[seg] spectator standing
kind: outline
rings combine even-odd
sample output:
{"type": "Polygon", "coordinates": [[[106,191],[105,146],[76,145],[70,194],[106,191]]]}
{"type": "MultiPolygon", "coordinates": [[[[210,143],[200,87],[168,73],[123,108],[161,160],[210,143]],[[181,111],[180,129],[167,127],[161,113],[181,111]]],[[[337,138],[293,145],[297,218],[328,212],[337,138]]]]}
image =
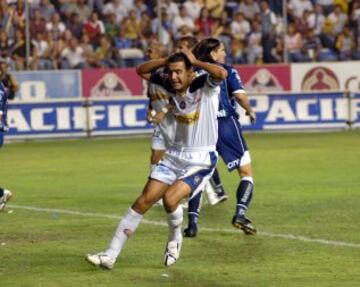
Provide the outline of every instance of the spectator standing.
{"type": "Polygon", "coordinates": [[[262,40],[262,44],[264,53],[263,58],[266,63],[272,62],[271,49],[274,47],[275,43],[276,36],[275,29],[277,24],[277,20],[275,14],[270,10],[269,5],[267,1],[261,1],[260,7],[261,11],[261,20],[262,28],[261,26],[262,40]]]}

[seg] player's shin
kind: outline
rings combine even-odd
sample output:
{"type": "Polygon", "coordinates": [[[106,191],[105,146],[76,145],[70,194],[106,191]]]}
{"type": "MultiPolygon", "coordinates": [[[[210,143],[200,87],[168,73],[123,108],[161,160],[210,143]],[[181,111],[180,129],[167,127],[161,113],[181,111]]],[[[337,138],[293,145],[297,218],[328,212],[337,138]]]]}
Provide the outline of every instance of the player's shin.
{"type": "Polygon", "coordinates": [[[183,220],[183,210],[181,205],[179,204],[177,208],[174,211],[167,214],[167,218],[169,230],[169,236],[168,241],[180,241],[182,240],[181,227],[183,220]]]}
{"type": "Polygon", "coordinates": [[[237,198],[236,215],[240,216],[244,216],[251,202],[253,193],[253,186],[254,186],[252,177],[243,177],[241,181],[237,190],[237,198]]]}
{"type": "Polygon", "coordinates": [[[201,206],[201,202],[202,192],[200,192],[194,196],[189,202],[188,207],[188,226],[184,231],[185,238],[186,237],[195,237],[197,232],[197,224],[201,206]]]}
{"type": "Polygon", "coordinates": [[[116,259],[119,255],[127,240],[136,230],[143,217],[143,215],[135,211],[131,207],[129,209],[123,218],[120,222],[110,243],[108,248],[105,253],[114,259],[116,259]]]}

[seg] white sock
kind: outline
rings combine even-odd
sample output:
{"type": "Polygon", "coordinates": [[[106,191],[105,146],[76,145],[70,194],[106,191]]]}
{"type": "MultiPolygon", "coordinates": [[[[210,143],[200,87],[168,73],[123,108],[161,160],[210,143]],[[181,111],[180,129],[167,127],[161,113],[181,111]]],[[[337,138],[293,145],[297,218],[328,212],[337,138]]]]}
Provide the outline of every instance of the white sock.
{"type": "Polygon", "coordinates": [[[177,209],[171,213],[168,213],[168,218],[169,234],[168,241],[175,241],[173,240],[179,241],[182,239],[181,228],[181,227],[183,220],[183,210],[181,205],[178,205],[177,209]]]}
{"type": "Polygon", "coordinates": [[[143,216],[135,211],[130,207],[128,211],[120,222],[110,243],[108,249],[104,252],[114,259],[118,257],[121,251],[127,240],[136,230],[143,217],[143,216]]]}
{"type": "Polygon", "coordinates": [[[215,190],[210,182],[211,181],[208,181],[205,186],[205,190],[208,198],[212,196],[216,196],[216,194],[215,190]]]}

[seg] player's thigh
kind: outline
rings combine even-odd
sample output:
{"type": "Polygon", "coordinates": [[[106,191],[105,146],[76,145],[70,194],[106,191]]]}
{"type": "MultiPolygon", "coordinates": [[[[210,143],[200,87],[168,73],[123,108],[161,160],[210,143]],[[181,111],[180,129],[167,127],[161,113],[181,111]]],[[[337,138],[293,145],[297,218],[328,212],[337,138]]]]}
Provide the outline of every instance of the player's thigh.
{"type": "Polygon", "coordinates": [[[151,208],[153,204],[159,200],[161,198],[168,187],[169,186],[165,183],[157,180],[151,179],[149,179],[144,188],[142,193],[136,200],[132,207],[134,210],[142,214],[144,214],[147,210],[151,208]]]}
{"type": "Polygon", "coordinates": [[[165,208],[168,212],[170,212],[174,210],[182,199],[187,197],[190,195],[191,191],[191,186],[181,180],[178,180],[168,188],[165,193],[163,197],[165,208]]]}
{"type": "Polygon", "coordinates": [[[152,149],[151,154],[151,164],[155,164],[159,163],[159,162],[162,158],[165,152],[165,149],[152,149]]]}
{"type": "Polygon", "coordinates": [[[238,173],[241,178],[246,177],[253,177],[253,172],[251,163],[249,163],[244,165],[243,165],[238,168],[238,173]]]}

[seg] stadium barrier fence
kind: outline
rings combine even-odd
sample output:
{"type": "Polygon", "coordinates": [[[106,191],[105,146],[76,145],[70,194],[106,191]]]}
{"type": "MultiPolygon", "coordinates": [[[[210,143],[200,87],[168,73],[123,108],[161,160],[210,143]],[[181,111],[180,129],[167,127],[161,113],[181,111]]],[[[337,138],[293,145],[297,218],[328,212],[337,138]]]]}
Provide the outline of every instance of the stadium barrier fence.
{"type": "MultiPolygon", "coordinates": [[[[93,137],[95,136],[148,134],[152,132],[152,125],[146,121],[146,114],[149,100],[145,97],[129,97],[127,98],[103,98],[95,99],[87,98],[60,100],[32,101],[14,101],[9,105],[8,116],[8,122],[9,130],[6,137],[9,140],[20,139],[18,140],[49,138],[93,137]]],[[[360,93],[352,93],[345,91],[332,92],[292,93],[287,92],[266,94],[253,93],[249,94],[250,101],[257,115],[257,121],[255,125],[251,125],[243,110],[239,109],[241,122],[245,131],[294,131],[317,130],[343,130],[360,127],[360,93]]]]}

